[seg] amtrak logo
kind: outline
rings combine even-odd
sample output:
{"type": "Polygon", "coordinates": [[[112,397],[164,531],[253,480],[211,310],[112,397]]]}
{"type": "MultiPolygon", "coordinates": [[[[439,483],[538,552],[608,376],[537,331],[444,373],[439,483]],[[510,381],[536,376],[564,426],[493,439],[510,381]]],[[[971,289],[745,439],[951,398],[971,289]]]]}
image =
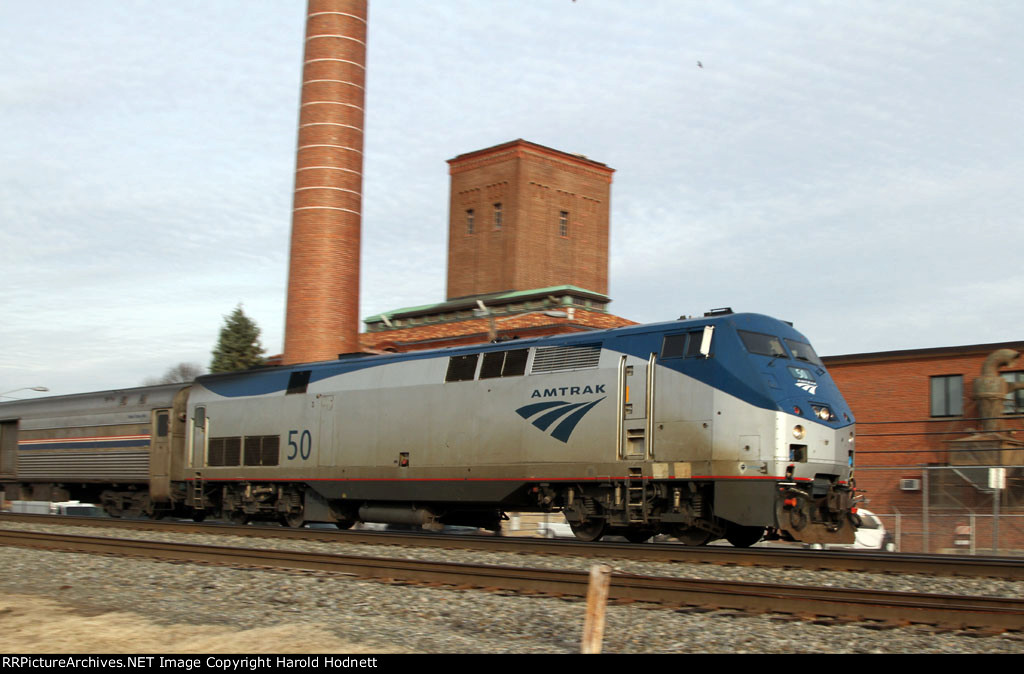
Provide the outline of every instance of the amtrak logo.
{"type": "Polygon", "coordinates": [[[581,386],[566,386],[543,389],[534,389],[530,397],[533,398],[539,398],[556,397],[570,395],[589,395],[599,393],[605,393],[605,384],[581,386]]]}
{"type": "Polygon", "coordinates": [[[804,390],[810,394],[815,394],[817,386],[816,382],[810,381],[796,381],[796,386],[804,390]]]}
{"type": "Polygon", "coordinates": [[[552,437],[566,443],[577,425],[585,415],[605,398],[602,398],[592,402],[574,403],[563,401],[553,401],[531,404],[515,410],[524,420],[539,414],[532,424],[544,432],[557,421],[559,422],[550,433],[552,437]]]}

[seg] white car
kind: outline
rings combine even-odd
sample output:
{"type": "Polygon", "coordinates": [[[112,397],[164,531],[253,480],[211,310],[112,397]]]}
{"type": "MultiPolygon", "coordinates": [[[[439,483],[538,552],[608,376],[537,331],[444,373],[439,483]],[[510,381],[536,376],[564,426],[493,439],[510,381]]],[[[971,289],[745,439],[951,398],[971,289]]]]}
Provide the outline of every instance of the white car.
{"type": "Polygon", "coordinates": [[[895,546],[892,535],[888,533],[878,516],[866,509],[860,508],[857,512],[863,523],[857,529],[854,542],[850,544],[812,544],[807,547],[811,549],[866,549],[890,551],[895,551],[895,546]]]}
{"type": "Polygon", "coordinates": [[[548,524],[539,526],[537,530],[537,535],[550,539],[555,538],[576,538],[569,524],[563,520],[560,522],[549,522],[548,524]]]}
{"type": "Polygon", "coordinates": [[[79,501],[65,501],[67,502],[50,503],[50,513],[55,515],[72,516],[103,517],[107,516],[102,507],[89,503],[82,503],[79,501]]]}

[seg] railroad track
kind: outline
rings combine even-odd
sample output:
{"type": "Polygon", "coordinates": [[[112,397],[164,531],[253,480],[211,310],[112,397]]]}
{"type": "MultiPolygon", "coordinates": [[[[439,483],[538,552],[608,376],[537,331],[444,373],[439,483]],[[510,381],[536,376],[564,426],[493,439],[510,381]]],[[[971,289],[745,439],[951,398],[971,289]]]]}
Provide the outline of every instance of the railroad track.
{"type": "MultiPolygon", "coordinates": [[[[609,599],[621,602],[649,602],[680,610],[701,610],[728,609],[777,615],[782,619],[807,619],[837,621],[872,621],[889,625],[920,624],[949,629],[964,629],[991,633],[1024,631],[1024,600],[1018,599],[865,590],[690,579],[620,573],[612,573],[609,599]]],[[[215,564],[281,570],[297,570],[349,575],[354,577],[472,589],[570,597],[585,597],[590,575],[585,571],[530,568],[246,548],[8,530],[0,530],[0,544],[58,551],[125,556],[177,562],[215,564]]]]}
{"type": "Polygon", "coordinates": [[[785,548],[757,548],[739,549],[728,546],[710,546],[692,547],[674,544],[645,544],[585,543],[561,539],[552,540],[522,537],[476,536],[319,529],[292,529],[276,526],[234,526],[225,524],[51,516],[1,513],[0,521],[175,532],[306,540],[352,544],[392,545],[571,556],[656,562],[699,563],[878,573],[997,578],[1011,580],[1024,580],[1024,558],[913,554],[865,551],[815,551],[785,548]]]}

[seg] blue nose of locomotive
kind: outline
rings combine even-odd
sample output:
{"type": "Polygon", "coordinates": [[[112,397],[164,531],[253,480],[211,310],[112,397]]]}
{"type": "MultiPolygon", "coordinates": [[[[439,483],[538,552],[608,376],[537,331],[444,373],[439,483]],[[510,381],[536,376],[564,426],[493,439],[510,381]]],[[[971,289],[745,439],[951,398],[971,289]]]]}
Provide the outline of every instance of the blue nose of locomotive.
{"type": "Polygon", "coordinates": [[[752,314],[736,315],[732,321],[735,331],[737,353],[742,364],[736,363],[750,377],[750,381],[760,381],[764,395],[778,410],[834,428],[841,428],[854,423],[854,416],[818,355],[805,337],[788,324],[766,316],[752,314]]]}

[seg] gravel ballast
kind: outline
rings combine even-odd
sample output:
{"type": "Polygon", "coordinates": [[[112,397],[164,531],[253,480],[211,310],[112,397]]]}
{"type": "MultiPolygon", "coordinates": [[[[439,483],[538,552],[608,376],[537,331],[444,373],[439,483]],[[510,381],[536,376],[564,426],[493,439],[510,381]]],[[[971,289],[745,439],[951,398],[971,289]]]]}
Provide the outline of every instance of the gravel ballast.
{"type": "MultiPolygon", "coordinates": [[[[55,600],[69,612],[91,617],[108,612],[130,612],[167,629],[185,625],[211,631],[236,630],[239,634],[276,627],[288,635],[279,645],[264,639],[265,652],[318,652],[317,642],[296,635],[324,634],[335,640],[318,647],[329,651],[341,648],[366,652],[459,653],[578,653],[585,608],[583,601],[373,582],[338,574],[272,571],[187,564],[0,547],[0,589],[5,594],[55,600]]],[[[1024,653],[1024,633],[989,636],[917,626],[891,628],[854,623],[825,625],[733,611],[676,610],[639,603],[608,606],[603,653],[1024,653]]],[[[826,586],[865,587],[917,592],[1024,597],[1024,583],[987,579],[834,572],[705,564],[670,564],[604,560],[616,568],[629,573],[826,586]]],[[[353,545],[273,539],[89,529],[87,534],[246,547],[275,548],[532,567],[588,568],[596,562],[589,559],[410,547],[353,545]]],[[[6,652],[47,651],[46,644],[18,646],[9,633],[0,638],[0,649],[6,652]]],[[[7,524],[8,528],[84,533],[80,527],[7,524]]],[[[166,641],[162,653],[190,651],[189,642],[166,641]]],[[[237,652],[238,641],[228,640],[223,652],[237,652]]],[[[92,651],[92,645],[84,641],[69,650],[92,651]]],[[[134,652],[129,641],[122,652],[134,652]]]]}

